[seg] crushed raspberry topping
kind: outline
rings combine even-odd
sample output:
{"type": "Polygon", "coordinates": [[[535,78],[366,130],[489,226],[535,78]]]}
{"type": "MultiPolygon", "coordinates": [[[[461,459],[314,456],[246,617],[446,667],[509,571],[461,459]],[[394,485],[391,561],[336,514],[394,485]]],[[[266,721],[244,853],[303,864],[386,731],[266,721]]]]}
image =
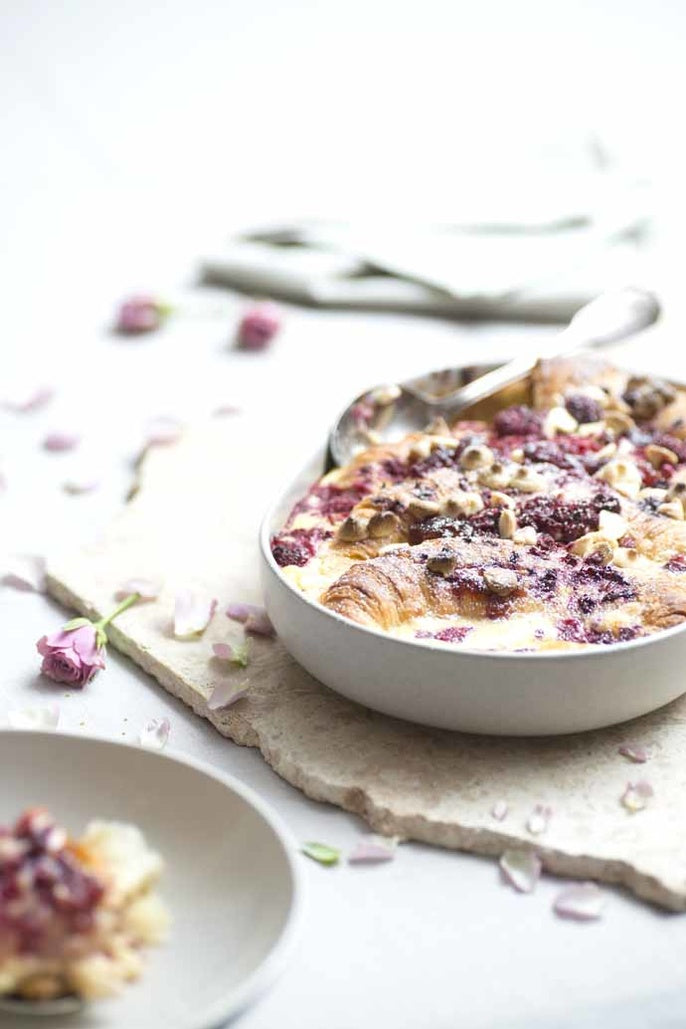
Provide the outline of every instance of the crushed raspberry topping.
{"type": "Polygon", "coordinates": [[[100,880],[83,868],[67,841],[67,835],[44,809],[37,808],[26,811],[12,828],[0,828],[0,937],[10,943],[11,950],[21,953],[54,954],[61,951],[65,938],[87,933],[93,925],[94,912],[104,893],[104,886],[100,880]]]}
{"type": "Polygon", "coordinates": [[[331,537],[333,532],[324,530],[320,527],[313,527],[308,529],[293,529],[276,535],[272,538],[271,547],[274,558],[279,566],[284,567],[289,565],[304,566],[316,552],[320,542],[331,537]]]}
{"type": "Polygon", "coordinates": [[[528,437],[540,436],[542,429],[542,415],[528,407],[521,405],[517,405],[505,409],[497,414],[493,420],[493,429],[498,437],[510,436],[528,437]]]}
{"type": "Polygon", "coordinates": [[[552,497],[548,495],[537,496],[522,505],[518,515],[519,524],[523,526],[532,526],[539,532],[547,535],[558,543],[570,543],[589,532],[597,531],[599,526],[599,516],[601,509],[617,513],[620,509],[618,498],[607,491],[599,490],[592,498],[587,500],[567,501],[558,496],[552,497]]]}
{"type": "Polygon", "coordinates": [[[425,639],[429,638],[445,642],[456,643],[463,641],[472,629],[472,626],[453,626],[434,632],[424,630],[420,630],[415,633],[415,638],[425,639]]]}

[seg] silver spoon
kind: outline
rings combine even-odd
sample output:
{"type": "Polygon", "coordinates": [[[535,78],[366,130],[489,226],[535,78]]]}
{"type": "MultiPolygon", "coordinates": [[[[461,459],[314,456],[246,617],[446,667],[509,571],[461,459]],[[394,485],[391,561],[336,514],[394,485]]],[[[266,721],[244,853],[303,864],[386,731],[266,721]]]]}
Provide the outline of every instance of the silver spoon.
{"type": "Polygon", "coordinates": [[[53,1017],[77,1013],[85,1007],[84,1002],[78,997],[71,995],[51,1000],[39,1001],[24,999],[17,997],[0,997],[0,1014],[4,1012],[26,1016],[53,1017]]]}
{"type": "Polygon", "coordinates": [[[653,293],[638,288],[627,287],[603,293],[580,309],[565,328],[538,355],[518,357],[504,365],[462,370],[457,388],[437,396],[421,390],[416,382],[378,387],[362,394],[339,415],[329,435],[327,467],[344,466],[362,449],[374,442],[399,439],[410,433],[424,431],[429,423],[440,417],[450,422],[463,410],[521,379],[531,371],[539,357],[560,356],[583,348],[602,347],[619,341],[651,325],[659,316],[660,304],[653,293]]]}

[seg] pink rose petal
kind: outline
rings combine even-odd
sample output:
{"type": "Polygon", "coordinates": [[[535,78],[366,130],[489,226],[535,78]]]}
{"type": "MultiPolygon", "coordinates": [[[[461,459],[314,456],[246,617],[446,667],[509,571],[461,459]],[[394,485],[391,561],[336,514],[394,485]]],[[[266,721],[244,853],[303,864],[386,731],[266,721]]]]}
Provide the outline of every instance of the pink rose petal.
{"type": "Polygon", "coordinates": [[[161,585],[159,582],[152,580],[133,578],[122,584],[117,590],[114,595],[115,599],[121,601],[131,594],[138,593],[141,601],[151,601],[157,599],[161,590],[161,585]]]}
{"type": "Polygon", "coordinates": [[[588,921],[600,918],[606,902],[605,894],[594,882],[586,882],[571,886],[562,891],[555,899],[553,905],[554,912],[560,917],[583,921],[588,921]]]}
{"type": "Polygon", "coordinates": [[[505,880],[519,892],[526,893],[532,893],[540,877],[542,866],[541,859],[531,850],[505,850],[499,861],[499,864],[505,880]]]}
{"type": "Polygon", "coordinates": [[[241,409],[235,405],[229,404],[223,404],[215,408],[212,413],[212,417],[223,417],[237,415],[241,413],[241,409]]]}
{"type": "Polygon", "coordinates": [[[249,691],[249,685],[246,681],[240,687],[231,682],[226,682],[218,685],[214,689],[208,700],[208,708],[213,711],[224,709],[230,707],[238,701],[246,697],[249,691]]]}
{"type": "Polygon", "coordinates": [[[648,752],[642,747],[638,745],[629,743],[621,745],[618,749],[619,754],[625,757],[634,763],[645,763],[649,758],[648,752]]]}
{"type": "Polygon", "coordinates": [[[54,431],[45,436],[42,444],[44,449],[51,452],[61,452],[73,449],[80,443],[80,436],[74,432],[62,431],[54,431]]]}
{"type": "Polygon", "coordinates": [[[623,806],[630,812],[637,812],[643,810],[646,806],[648,802],[654,795],[653,787],[645,780],[640,780],[634,783],[631,782],[627,783],[624,793],[620,799],[623,806]]]}
{"type": "Polygon", "coordinates": [[[499,821],[503,821],[508,813],[508,804],[503,800],[499,800],[492,806],[491,813],[492,817],[499,821]]]}
{"type": "Polygon", "coordinates": [[[148,446],[159,446],[170,445],[178,441],[182,435],[184,426],[179,420],[174,418],[161,416],[156,418],[151,419],[147,422],[145,432],[145,444],[148,446]]]}
{"type": "Polygon", "coordinates": [[[552,813],[552,808],[538,803],[529,817],[527,824],[527,828],[530,833],[534,835],[541,835],[547,830],[552,813]]]}
{"type": "Polygon", "coordinates": [[[93,492],[99,488],[100,484],[100,479],[95,475],[87,472],[83,472],[72,476],[63,483],[63,487],[64,491],[72,495],[81,495],[93,492]]]}
{"type": "Polygon", "coordinates": [[[348,857],[348,863],[373,863],[394,860],[398,839],[380,836],[376,834],[369,834],[362,838],[348,857]]]}
{"type": "Polygon", "coordinates": [[[3,585],[24,591],[32,591],[44,594],[46,588],[45,577],[45,559],[37,555],[17,555],[5,562],[5,569],[1,576],[0,581],[3,585]]]}
{"type": "Polygon", "coordinates": [[[140,745],[148,749],[157,750],[163,750],[168,741],[170,733],[170,722],[166,717],[160,720],[153,719],[148,722],[139,733],[139,741],[140,745]]]}
{"type": "Polygon", "coordinates": [[[6,396],[3,400],[3,405],[7,408],[17,413],[27,413],[35,411],[44,406],[51,400],[54,395],[54,390],[48,386],[44,385],[30,388],[24,391],[19,391],[10,397],[6,396]]]}
{"type": "Polygon", "coordinates": [[[44,705],[46,706],[33,705],[9,710],[7,714],[7,720],[10,727],[18,729],[50,730],[56,728],[59,722],[60,710],[57,704],[44,705]]]}
{"type": "Polygon", "coordinates": [[[249,660],[249,649],[247,641],[242,644],[234,645],[226,643],[214,643],[212,646],[214,656],[221,660],[227,660],[243,667],[247,667],[249,660]]]}
{"type": "Polygon", "coordinates": [[[239,323],[236,338],[237,346],[241,349],[257,351],[266,348],[278,332],[281,326],[281,314],[279,308],[273,303],[267,302],[255,305],[244,313],[239,323]]]}
{"type": "Polygon", "coordinates": [[[206,629],[216,610],[217,600],[198,597],[187,589],[179,592],[175,598],[174,618],[173,627],[174,635],[179,638],[186,638],[199,635],[206,629]]]}
{"type": "Polygon", "coordinates": [[[255,605],[240,603],[229,604],[225,612],[228,618],[244,624],[246,633],[268,637],[275,636],[275,630],[264,608],[255,605]]]}

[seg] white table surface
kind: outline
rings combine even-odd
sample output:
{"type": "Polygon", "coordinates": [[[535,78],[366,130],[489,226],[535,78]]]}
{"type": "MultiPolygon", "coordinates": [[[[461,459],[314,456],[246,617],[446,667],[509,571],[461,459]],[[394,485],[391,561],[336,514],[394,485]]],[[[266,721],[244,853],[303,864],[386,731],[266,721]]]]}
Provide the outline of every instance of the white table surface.
{"type": "MultiPolygon", "coordinates": [[[[131,462],[146,418],[163,413],[191,420],[228,401],[250,410],[267,398],[276,424],[293,432],[295,465],[351,391],[388,375],[401,376],[534,344],[549,329],[457,325],[425,319],[288,310],[285,331],[268,355],[235,355],[226,345],[243,301],[226,293],[191,288],[196,256],[232,226],[310,211],[364,209],[378,200],[406,203],[431,154],[431,187],[413,201],[439,210],[454,187],[462,154],[451,131],[455,97],[469,96],[483,56],[499,61],[502,77],[480,76],[481,108],[466,105],[462,130],[494,148],[478,129],[479,115],[489,114],[500,132],[513,136],[511,114],[534,97],[544,120],[551,90],[538,90],[542,72],[554,81],[553,97],[575,131],[593,119],[613,126],[632,155],[630,118],[660,112],[643,123],[666,184],[676,173],[668,162],[670,97],[682,94],[679,40],[685,9],[663,3],[602,3],[571,20],[544,4],[484,4],[478,13],[459,4],[424,3],[421,21],[388,4],[288,5],[273,1],[143,5],[32,1],[4,7],[0,32],[8,57],[0,67],[0,205],[3,245],[0,263],[0,393],[15,376],[56,385],[54,403],[31,416],[0,412],[0,465],[9,487],[0,500],[0,550],[41,552],[98,531],[120,506],[131,478],[131,462]],[[181,312],[164,332],[131,344],[114,339],[106,329],[116,298],[136,288],[157,289],[177,302],[181,312]],[[46,430],[74,425],[84,430],[84,446],[75,454],[47,455],[38,445],[46,430]],[[92,496],[66,497],[58,485],[87,463],[100,465],[104,485],[92,496]],[[611,38],[616,45],[614,72],[625,102],[604,81],[603,48],[611,38]],[[585,43],[586,75],[574,78],[573,50],[585,43]],[[380,103],[379,73],[393,85],[380,103]],[[641,57],[641,90],[632,74],[641,57]],[[511,70],[516,88],[501,89],[511,70]]],[[[611,889],[604,919],[593,926],[562,923],[550,911],[559,883],[544,878],[533,896],[520,896],[500,884],[495,862],[407,843],[392,864],[374,868],[322,868],[302,858],[308,896],[302,936],[291,965],[272,991],[240,1020],[245,1029],[520,1027],[632,1027],[682,1025],[686,1017],[683,959],[686,918],[657,911],[611,889]]],[[[226,741],[113,650],[106,670],[85,691],[68,694],[37,677],[36,638],[60,625],[65,614],[44,597],[0,589],[0,721],[8,709],[59,697],[63,727],[133,739],[148,718],[169,716],[172,748],[204,758],[248,783],[277,808],[298,840],[315,839],[348,848],[364,828],[359,819],[307,800],[272,772],[257,753],[226,741]]],[[[625,350],[629,360],[686,375],[679,309],[680,287],[672,218],[664,218],[655,278],[668,301],[666,327],[625,350]]],[[[517,133],[539,140],[540,119],[519,119],[517,133]]]]}

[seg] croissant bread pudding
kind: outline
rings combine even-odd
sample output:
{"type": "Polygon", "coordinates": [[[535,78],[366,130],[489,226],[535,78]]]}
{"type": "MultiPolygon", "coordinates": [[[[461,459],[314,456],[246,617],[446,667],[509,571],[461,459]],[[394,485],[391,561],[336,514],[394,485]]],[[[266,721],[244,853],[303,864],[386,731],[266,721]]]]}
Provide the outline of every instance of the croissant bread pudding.
{"type": "Polygon", "coordinates": [[[530,403],[503,408],[489,421],[439,422],[398,442],[368,447],[346,466],[322,477],[294,507],[283,529],[272,538],[272,554],[289,582],[309,598],[355,623],[398,637],[472,650],[521,652],[580,649],[636,639],[676,625],[686,619],[686,396],[663,381],[633,377],[614,367],[588,358],[541,360],[530,380],[530,403]]]}
{"type": "Polygon", "coordinates": [[[41,1002],[69,995],[92,999],[115,994],[125,982],[139,977],[143,966],[141,948],[162,941],[169,923],[165,907],[152,890],[162,870],[162,858],[149,848],[137,827],[120,823],[93,821],[78,840],[71,839],[44,808],[36,808],[26,811],[12,827],[0,827],[0,995],[41,1002]]]}

